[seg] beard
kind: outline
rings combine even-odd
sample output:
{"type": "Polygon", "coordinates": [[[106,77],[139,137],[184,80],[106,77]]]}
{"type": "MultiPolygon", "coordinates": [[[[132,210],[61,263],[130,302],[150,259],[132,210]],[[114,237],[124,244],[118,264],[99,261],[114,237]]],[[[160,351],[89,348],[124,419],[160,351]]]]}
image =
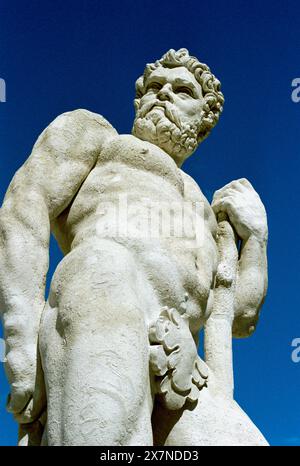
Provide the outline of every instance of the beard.
{"type": "Polygon", "coordinates": [[[198,135],[201,125],[201,118],[194,119],[194,121],[188,123],[181,121],[177,111],[171,103],[167,101],[161,102],[153,102],[145,104],[138,108],[136,114],[133,127],[132,134],[142,140],[150,142],[161,148],[171,156],[175,162],[181,164],[190,155],[194,152],[198,145],[198,135]]]}

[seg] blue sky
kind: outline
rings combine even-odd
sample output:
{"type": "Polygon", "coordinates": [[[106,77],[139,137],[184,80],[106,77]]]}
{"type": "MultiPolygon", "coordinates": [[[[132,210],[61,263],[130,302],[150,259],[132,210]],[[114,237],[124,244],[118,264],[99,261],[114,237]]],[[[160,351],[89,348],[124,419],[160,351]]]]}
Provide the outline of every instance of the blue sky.
{"type": "MultiPolygon", "coordinates": [[[[269,290],[256,333],[248,339],[234,341],[235,392],[237,400],[273,445],[300,445],[300,365],[291,361],[291,341],[300,336],[299,251],[298,233],[300,228],[300,220],[298,211],[300,162],[299,128],[300,118],[300,105],[291,100],[291,81],[300,75],[300,5],[297,1],[247,2],[242,1],[202,2],[193,0],[153,1],[105,0],[24,2],[12,0],[2,0],[0,6],[0,78],[5,79],[7,88],[7,102],[0,104],[0,198],[1,200],[14,173],[26,159],[36,138],[46,125],[60,113],[77,108],[85,108],[103,114],[120,133],[130,133],[134,113],[132,104],[135,80],[142,72],[145,64],[159,58],[168,49],[185,47],[202,61],[206,62],[221,81],[226,101],[220,121],[210,136],[182,168],[192,175],[209,198],[214,191],[234,179],[245,177],[249,179],[261,196],[267,209],[269,226],[269,290]]],[[[17,426],[4,408],[8,389],[0,362],[0,445],[15,445],[17,426]]],[[[58,249],[52,241],[52,258],[49,277],[60,257],[58,249]]]]}

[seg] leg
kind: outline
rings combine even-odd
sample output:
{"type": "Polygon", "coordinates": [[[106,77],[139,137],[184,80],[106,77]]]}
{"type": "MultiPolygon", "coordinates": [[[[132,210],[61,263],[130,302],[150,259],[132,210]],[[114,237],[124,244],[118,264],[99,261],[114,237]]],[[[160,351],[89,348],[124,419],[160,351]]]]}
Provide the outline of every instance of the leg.
{"type": "Polygon", "coordinates": [[[41,329],[41,351],[46,382],[48,406],[47,437],[49,445],[152,445],[151,413],[152,405],[149,376],[149,356],[147,326],[145,322],[142,275],[137,272],[137,267],[131,256],[123,247],[108,241],[102,241],[97,248],[75,250],[66,257],[54,275],[49,302],[44,314],[41,329]]]}
{"type": "Polygon", "coordinates": [[[154,436],[155,442],[169,446],[240,446],[253,445],[267,446],[267,442],[259,430],[242,410],[234,400],[227,399],[223,397],[212,397],[208,389],[204,388],[202,390],[197,404],[179,412],[175,413],[165,413],[166,420],[165,424],[169,427],[167,431],[160,428],[159,424],[162,418],[162,413],[158,419],[158,425],[154,431],[154,436]]]}

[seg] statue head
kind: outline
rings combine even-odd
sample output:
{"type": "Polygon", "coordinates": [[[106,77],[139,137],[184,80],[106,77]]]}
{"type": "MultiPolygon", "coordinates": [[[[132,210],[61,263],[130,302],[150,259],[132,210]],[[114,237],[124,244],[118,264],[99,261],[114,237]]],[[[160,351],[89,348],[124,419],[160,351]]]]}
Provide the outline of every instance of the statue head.
{"type": "Polygon", "coordinates": [[[209,134],[211,129],[216,125],[223,108],[224,98],[220,89],[221,85],[219,80],[211,73],[207,65],[199,62],[195,57],[190,56],[187,49],[181,49],[177,51],[171,49],[159,60],[146,66],[144,73],[136,82],[136,97],[134,101],[136,113],[132,133],[137,137],[157,145],[171,156],[179,167],[193,153],[198,146],[209,134]]]}

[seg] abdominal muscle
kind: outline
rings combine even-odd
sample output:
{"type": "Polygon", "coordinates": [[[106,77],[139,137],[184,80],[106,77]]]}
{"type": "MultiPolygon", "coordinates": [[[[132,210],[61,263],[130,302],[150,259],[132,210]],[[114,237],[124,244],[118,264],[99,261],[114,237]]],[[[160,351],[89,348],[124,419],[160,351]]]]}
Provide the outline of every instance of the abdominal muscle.
{"type": "MultiPolygon", "coordinates": [[[[211,301],[212,295],[210,277],[212,273],[196,268],[197,260],[194,250],[184,249],[184,241],[180,239],[176,241],[158,238],[158,239],[124,237],[120,236],[108,237],[97,235],[97,231],[90,227],[87,231],[80,231],[74,239],[72,250],[70,254],[74,260],[85,251],[84,255],[85,259],[89,257],[95,259],[94,251],[101,247],[103,241],[115,244],[116,255],[120,246],[124,247],[131,253],[137,268],[143,276],[143,282],[140,287],[149,289],[151,295],[155,296],[154,300],[157,304],[153,310],[149,309],[147,316],[148,323],[157,318],[162,307],[166,306],[170,308],[174,307],[181,312],[186,312],[189,316],[191,330],[194,334],[202,327],[209,311],[208,301],[211,301]]],[[[101,261],[98,265],[100,273],[102,266],[101,261]]],[[[126,286],[126,277],[124,277],[124,286],[126,286]]],[[[138,290],[142,295],[142,289],[138,290]]]]}
{"type": "Polygon", "coordinates": [[[184,203],[184,184],[179,170],[172,168],[171,176],[169,170],[167,178],[157,172],[133,167],[110,159],[107,163],[97,165],[89,175],[69,209],[53,225],[54,234],[59,242],[66,244],[67,235],[72,256],[76,255],[76,250],[84,247],[88,253],[90,245],[95,245],[106,239],[124,247],[131,252],[138,267],[143,271],[147,284],[153,291],[160,306],[174,307],[189,314],[191,331],[196,333],[204,323],[212,301],[212,293],[213,269],[215,261],[215,251],[208,224],[202,222],[205,243],[198,248],[189,237],[172,235],[172,223],[169,236],[156,231],[154,236],[149,223],[153,218],[153,210],[149,210],[149,206],[156,208],[170,204],[175,207],[172,211],[172,219],[173,225],[180,221],[182,213],[180,208],[184,203]],[[206,252],[202,258],[204,247],[206,252]],[[124,217],[124,205],[126,212],[124,217]]]}

